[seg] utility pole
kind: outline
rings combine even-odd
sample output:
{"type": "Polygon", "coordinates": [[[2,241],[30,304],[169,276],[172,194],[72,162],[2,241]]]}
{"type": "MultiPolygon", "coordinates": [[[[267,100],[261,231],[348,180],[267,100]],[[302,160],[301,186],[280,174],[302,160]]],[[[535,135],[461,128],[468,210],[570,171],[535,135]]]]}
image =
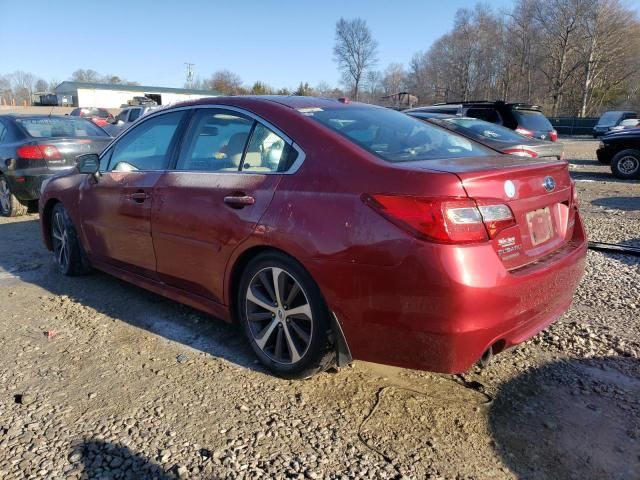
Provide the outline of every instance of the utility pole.
{"type": "Polygon", "coordinates": [[[189,63],[185,62],[186,68],[186,81],[188,88],[192,88],[193,82],[193,75],[194,77],[193,71],[193,67],[196,65],[193,63],[189,63]]]}

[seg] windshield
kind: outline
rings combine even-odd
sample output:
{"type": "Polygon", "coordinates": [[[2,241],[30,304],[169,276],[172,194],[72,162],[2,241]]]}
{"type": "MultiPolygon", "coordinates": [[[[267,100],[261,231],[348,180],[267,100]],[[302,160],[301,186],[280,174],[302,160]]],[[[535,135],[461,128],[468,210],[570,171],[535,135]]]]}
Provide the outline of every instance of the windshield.
{"type": "Polygon", "coordinates": [[[74,118],[38,117],[36,118],[29,118],[17,119],[16,122],[24,128],[31,137],[39,138],[74,137],[84,137],[97,136],[108,137],[107,133],[89,121],[79,118],[74,118]]]}
{"type": "Polygon", "coordinates": [[[612,112],[607,112],[602,115],[599,119],[597,125],[600,126],[614,126],[618,121],[621,116],[620,112],[610,111],[612,112]]]}
{"type": "Polygon", "coordinates": [[[520,110],[518,109],[513,112],[518,123],[518,127],[534,131],[550,131],[554,129],[548,119],[540,112],[535,110],[520,110]]]}
{"type": "Polygon", "coordinates": [[[491,151],[461,136],[438,127],[428,124],[404,114],[389,109],[369,107],[334,108],[333,109],[311,108],[300,109],[301,113],[336,131],[354,143],[387,161],[398,162],[491,155],[491,151]]]}
{"type": "Polygon", "coordinates": [[[460,128],[460,131],[474,134],[490,140],[508,141],[522,142],[525,138],[512,130],[489,122],[473,118],[462,118],[458,117],[444,120],[444,121],[460,128]]]}

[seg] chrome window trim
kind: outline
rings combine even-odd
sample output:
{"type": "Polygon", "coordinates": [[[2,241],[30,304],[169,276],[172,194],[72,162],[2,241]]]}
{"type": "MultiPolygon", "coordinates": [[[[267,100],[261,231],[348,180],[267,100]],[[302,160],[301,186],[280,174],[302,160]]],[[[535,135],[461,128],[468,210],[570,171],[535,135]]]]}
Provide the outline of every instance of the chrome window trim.
{"type": "MultiPolygon", "coordinates": [[[[153,112],[142,117],[137,121],[132,123],[122,132],[110,142],[100,155],[100,159],[121,140],[124,136],[132,127],[137,126],[157,116],[173,112],[185,110],[204,109],[221,109],[233,111],[246,116],[260,123],[268,128],[278,135],[293,148],[297,151],[298,155],[295,161],[287,171],[281,172],[255,172],[238,170],[237,172],[227,171],[200,171],[169,169],[157,170],[148,170],[154,172],[162,171],[166,172],[210,174],[211,173],[239,173],[245,175],[290,175],[296,173],[300,168],[306,157],[304,150],[280,129],[260,116],[241,108],[233,106],[218,104],[207,104],[203,105],[192,105],[183,107],[167,108],[165,109],[161,108],[157,111],[153,112]]],[[[140,172],[145,172],[145,170],[136,170],[140,172]]]]}

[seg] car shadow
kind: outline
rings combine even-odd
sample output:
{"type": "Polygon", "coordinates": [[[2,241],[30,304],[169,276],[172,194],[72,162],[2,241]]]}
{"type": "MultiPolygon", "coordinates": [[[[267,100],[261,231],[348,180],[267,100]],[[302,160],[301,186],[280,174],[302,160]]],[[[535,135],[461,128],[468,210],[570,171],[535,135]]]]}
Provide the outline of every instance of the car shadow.
{"type": "Polygon", "coordinates": [[[178,477],[169,469],[170,474],[161,466],[151,461],[140,454],[134,452],[125,446],[90,438],[75,446],[70,456],[70,460],[80,457],[78,463],[82,463],[82,478],[93,479],[110,479],[135,480],[140,479],[173,480],[178,477]]]}
{"type": "Polygon", "coordinates": [[[494,448],[504,462],[517,477],[531,479],[561,478],[566,479],[640,479],[640,418],[637,400],[640,396],[640,362],[637,357],[612,357],[585,359],[571,359],[556,361],[528,371],[501,385],[489,413],[489,425],[494,441],[494,448]]]}
{"type": "Polygon", "coordinates": [[[188,347],[226,360],[243,367],[262,372],[267,372],[255,361],[255,356],[239,328],[234,325],[214,318],[204,313],[98,271],[79,277],[66,277],[59,273],[54,265],[51,252],[47,251],[41,240],[38,215],[29,215],[0,225],[0,287],[25,282],[38,286],[53,295],[66,296],[71,300],[96,311],[188,347]]]}
{"type": "Polygon", "coordinates": [[[592,205],[604,207],[610,209],[614,209],[628,211],[635,211],[640,210],[640,197],[605,197],[601,198],[598,198],[591,201],[592,205]]]}
{"type": "Polygon", "coordinates": [[[570,173],[571,178],[576,181],[600,181],[612,183],[618,183],[629,184],[638,183],[638,180],[625,180],[616,178],[610,171],[596,172],[598,171],[579,171],[571,170],[570,173]]]}

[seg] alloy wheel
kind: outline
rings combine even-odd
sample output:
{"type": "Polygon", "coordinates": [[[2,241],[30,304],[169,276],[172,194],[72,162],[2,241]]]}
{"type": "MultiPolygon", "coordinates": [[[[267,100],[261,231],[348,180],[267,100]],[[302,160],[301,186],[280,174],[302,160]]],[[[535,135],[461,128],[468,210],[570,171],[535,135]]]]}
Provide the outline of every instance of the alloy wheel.
{"type": "Polygon", "coordinates": [[[68,232],[63,216],[61,212],[55,212],[53,219],[52,232],[53,248],[55,259],[61,270],[65,270],[68,268],[70,260],[70,246],[68,232]]]}
{"type": "Polygon", "coordinates": [[[0,180],[0,207],[4,214],[8,214],[11,209],[11,192],[8,184],[5,178],[3,176],[0,180]]]}
{"type": "Polygon", "coordinates": [[[638,172],[640,165],[640,161],[636,157],[631,155],[627,155],[620,159],[618,163],[618,168],[621,173],[625,175],[632,175],[638,172]]]}
{"type": "Polygon", "coordinates": [[[254,275],[249,284],[245,298],[246,316],[251,334],[258,348],[273,361],[284,364],[293,364],[299,361],[305,354],[310,346],[313,333],[313,318],[310,304],[307,295],[300,284],[293,276],[283,269],[274,267],[269,267],[261,270],[254,275]]]}

